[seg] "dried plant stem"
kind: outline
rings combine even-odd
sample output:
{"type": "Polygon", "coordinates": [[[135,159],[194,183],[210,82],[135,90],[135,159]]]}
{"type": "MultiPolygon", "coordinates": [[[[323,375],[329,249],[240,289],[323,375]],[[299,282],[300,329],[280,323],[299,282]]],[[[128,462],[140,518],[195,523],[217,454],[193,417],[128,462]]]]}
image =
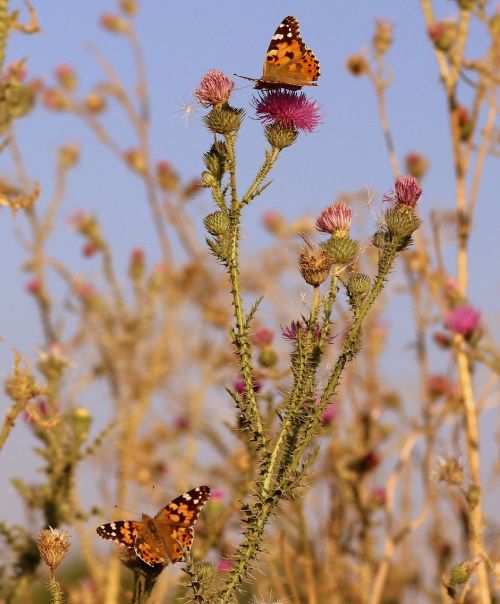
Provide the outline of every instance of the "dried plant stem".
{"type": "MultiPolygon", "coordinates": [[[[460,386],[464,404],[466,425],[466,434],[467,454],[471,485],[477,488],[477,499],[475,504],[469,512],[469,517],[471,540],[471,548],[473,555],[484,557],[483,526],[483,511],[482,506],[480,464],[478,420],[469,361],[466,353],[458,342],[456,357],[460,386]]],[[[478,595],[480,604],[491,604],[491,598],[486,563],[480,563],[477,568],[476,572],[478,583],[478,595]]],[[[454,337],[458,340],[462,337],[458,335],[454,337]]]]}
{"type": "Polygon", "coordinates": [[[10,26],[9,11],[9,4],[8,0],[0,0],[0,72],[3,72],[3,68],[5,59],[5,53],[10,26]]]}

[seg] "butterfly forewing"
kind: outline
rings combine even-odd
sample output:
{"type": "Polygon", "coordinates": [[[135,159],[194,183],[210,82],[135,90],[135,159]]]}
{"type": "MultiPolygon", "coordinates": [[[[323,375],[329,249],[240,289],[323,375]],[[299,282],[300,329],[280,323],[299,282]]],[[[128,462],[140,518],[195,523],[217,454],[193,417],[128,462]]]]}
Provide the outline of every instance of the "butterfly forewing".
{"type": "Polygon", "coordinates": [[[136,521],[114,521],[116,522],[107,523],[97,527],[96,532],[101,538],[114,541],[129,549],[133,549],[136,537],[140,528],[141,523],[136,521]]]}
{"type": "Polygon", "coordinates": [[[197,519],[201,509],[210,496],[210,489],[206,486],[200,486],[185,493],[168,503],[163,509],[159,511],[155,518],[160,524],[165,522],[170,525],[193,526],[197,519]]]}

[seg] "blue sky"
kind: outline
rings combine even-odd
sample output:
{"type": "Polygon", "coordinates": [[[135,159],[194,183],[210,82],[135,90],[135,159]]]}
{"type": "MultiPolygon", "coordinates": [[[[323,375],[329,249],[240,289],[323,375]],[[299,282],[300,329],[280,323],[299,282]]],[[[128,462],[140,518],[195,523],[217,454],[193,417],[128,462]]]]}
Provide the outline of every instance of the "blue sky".
{"type": "MultiPolygon", "coordinates": [[[[307,92],[321,104],[326,120],[316,133],[301,137],[298,143],[281,155],[272,185],[250,210],[245,224],[256,246],[265,241],[258,219],[265,210],[275,209],[292,217],[308,212],[314,216],[333,201],[340,192],[371,188],[381,194],[393,185],[373,95],[367,80],[350,77],[345,70],[345,57],[369,44],[376,17],[388,17],[395,25],[395,45],[388,55],[394,81],[386,96],[399,159],[409,151],[419,151],[428,156],[432,168],[425,181],[421,207],[424,220],[430,207],[454,207],[453,174],[445,104],[440,88],[434,57],[427,40],[419,3],[415,0],[352,0],[348,2],[262,1],[145,0],[137,23],[144,45],[152,98],[153,156],[170,160],[187,180],[202,171],[201,157],[211,140],[196,116],[186,127],[179,116],[202,75],[211,68],[258,77],[270,37],[283,17],[292,13],[300,21],[302,36],[321,62],[320,86],[307,92]]],[[[158,254],[140,184],[103,149],[95,144],[92,135],[75,119],[38,110],[19,124],[19,139],[30,175],[42,185],[42,204],[52,193],[55,155],[60,144],[70,141],[79,143],[83,149],[82,164],[72,175],[58,233],[49,247],[53,254],[64,257],[69,264],[87,270],[80,253],[80,241],[70,232],[65,219],[79,207],[97,213],[123,267],[132,246],[143,246],[153,260],[158,254]]],[[[84,92],[103,76],[90,51],[89,44],[100,49],[132,86],[132,60],[121,37],[104,33],[98,25],[98,14],[115,7],[109,0],[75,0],[71,2],[35,1],[43,32],[32,37],[13,35],[8,48],[8,60],[28,57],[28,71],[50,81],[53,68],[64,61],[76,69],[84,92]]],[[[2,337],[0,352],[2,377],[10,370],[12,346],[33,358],[33,352],[42,340],[35,306],[23,290],[27,276],[19,270],[24,257],[7,212],[2,212],[0,235],[4,250],[2,266],[4,286],[0,302],[2,337]]],[[[488,159],[480,193],[471,250],[471,300],[486,312],[497,328],[498,272],[486,280],[485,273],[498,253],[498,160],[488,159]]],[[[414,385],[413,354],[406,347],[412,336],[409,304],[398,296],[389,319],[395,331],[388,367],[398,362],[407,382],[414,385]]],[[[238,148],[241,182],[249,182],[263,154],[264,141],[260,124],[249,118],[242,129],[238,148]]],[[[125,149],[136,143],[119,111],[111,111],[105,121],[125,149]]],[[[29,434],[21,425],[8,446],[0,468],[1,481],[18,447],[29,446],[29,434]]],[[[232,103],[245,108],[251,117],[251,90],[242,79],[232,103]]],[[[453,2],[437,2],[437,13],[444,17],[453,13],[453,2]]],[[[470,50],[474,57],[484,49],[479,35],[473,39],[470,50]]],[[[11,168],[3,154],[0,158],[0,174],[9,175],[11,168]]],[[[209,205],[202,200],[198,204],[200,222],[209,205]]],[[[21,215],[14,222],[15,230],[23,227],[21,215]]]]}

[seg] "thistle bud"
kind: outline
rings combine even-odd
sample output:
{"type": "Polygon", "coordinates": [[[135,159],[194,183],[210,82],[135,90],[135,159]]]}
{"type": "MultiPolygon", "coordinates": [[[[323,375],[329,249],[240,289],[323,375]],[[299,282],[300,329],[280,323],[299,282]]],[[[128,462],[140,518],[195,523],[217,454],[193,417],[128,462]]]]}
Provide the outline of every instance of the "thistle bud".
{"type": "Polygon", "coordinates": [[[120,8],[123,13],[127,16],[132,17],[136,15],[138,11],[138,7],[137,0],[120,0],[120,8]]]}
{"type": "Polygon", "coordinates": [[[143,249],[139,248],[135,248],[131,253],[129,265],[129,275],[132,281],[136,282],[141,280],[144,274],[145,266],[145,254],[143,249]]]}
{"type": "Polygon", "coordinates": [[[456,40],[458,31],[456,22],[452,21],[437,21],[429,25],[427,32],[429,37],[434,44],[435,48],[443,52],[449,52],[454,45],[456,40]]]}
{"type": "Polygon", "coordinates": [[[226,165],[227,149],[225,143],[222,141],[216,141],[212,146],[209,152],[205,153],[203,158],[206,168],[210,172],[220,181],[226,170],[226,165]]]}
{"type": "Polygon", "coordinates": [[[473,510],[477,506],[480,501],[481,495],[481,486],[474,484],[469,487],[466,493],[466,499],[470,509],[473,510]]]}
{"type": "Polygon", "coordinates": [[[86,407],[80,406],[74,409],[71,413],[70,421],[72,423],[76,438],[81,443],[87,440],[89,434],[93,419],[91,413],[86,407]]]}
{"type": "Polygon", "coordinates": [[[114,33],[123,34],[129,32],[130,30],[129,24],[123,18],[118,15],[110,13],[105,13],[100,16],[100,23],[103,28],[109,32],[114,33]]]}
{"type": "Polygon", "coordinates": [[[225,135],[233,133],[239,130],[245,113],[243,109],[237,109],[229,106],[223,107],[214,107],[208,114],[203,117],[203,120],[208,129],[217,134],[225,135]]]}
{"type": "Polygon", "coordinates": [[[474,0],[457,0],[458,7],[462,10],[472,10],[474,7],[474,0]]]}
{"type": "Polygon", "coordinates": [[[278,121],[277,121],[270,124],[265,127],[265,135],[267,140],[272,147],[278,149],[282,149],[291,146],[296,140],[298,136],[298,131],[293,126],[285,125],[278,121]]]}
{"type": "Polygon", "coordinates": [[[275,350],[271,347],[265,347],[260,350],[258,357],[258,362],[260,366],[267,368],[272,368],[276,364],[278,360],[278,356],[275,350]]]}
{"type": "Polygon", "coordinates": [[[211,188],[218,185],[219,181],[219,179],[210,172],[208,171],[204,171],[201,176],[201,180],[202,186],[207,188],[211,188]]]}
{"type": "Polygon", "coordinates": [[[91,92],[86,95],[84,102],[84,107],[89,113],[96,114],[102,113],[106,108],[106,101],[104,97],[100,94],[96,92],[91,92]]]}
{"type": "Polygon", "coordinates": [[[219,236],[225,234],[229,229],[229,219],[228,215],[224,212],[220,211],[216,211],[206,216],[203,221],[205,227],[210,234],[214,236],[219,236]]]}
{"type": "Polygon", "coordinates": [[[347,284],[347,288],[350,294],[355,298],[364,298],[370,290],[371,286],[371,281],[368,275],[361,273],[353,273],[349,278],[347,284]]]}
{"type": "Polygon", "coordinates": [[[419,180],[427,173],[429,165],[426,157],[421,154],[414,152],[406,154],[405,161],[406,172],[410,175],[419,180]]]}
{"type": "Polygon", "coordinates": [[[469,141],[474,129],[474,123],[472,118],[467,108],[463,106],[456,107],[457,118],[456,116],[458,126],[460,133],[460,137],[463,142],[469,141]]]}
{"type": "Polygon", "coordinates": [[[64,91],[54,88],[49,88],[44,91],[42,98],[42,103],[44,107],[50,110],[57,111],[64,111],[68,109],[70,105],[69,101],[63,92],[64,91]]]}
{"type": "Polygon", "coordinates": [[[166,192],[175,192],[179,187],[179,176],[174,170],[169,162],[165,160],[161,160],[157,163],[156,170],[156,175],[158,183],[161,189],[166,192]]]}
{"type": "Polygon", "coordinates": [[[147,171],[147,160],[143,152],[138,149],[128,149],[124,154],[124,158],[128,166],[138,174],[145,174],[147,171]]]}
{"type": "Polygon", "coordinates": [[[421,221],[413,210],[407,208],[401,205],[386,211],[384,215],[384,220],[390,233],[397,237],[403,238],[412,234],[420,225],[421,221]]]}
{"type": "Polygon", "coordinates": [[[331,257],[327,251],[320,246],[313,248],[307,247],[299,257],[299,270],[302,276],[307,283],[315,287],[319,286],[322,283],[328,278],[333,261],[331,257]]]}
{"type": "Polygon", "coordinates": [[[369,66],[367,60],[363,54],[358,53],[351,55],[347,58],[346,65],[347,70],[355,77],[359,77],[365,75],[369,70],[369,66]]]}
{"type": "Polygon", "coordinates": [[[71,66],[66,64],[62,64],[57,67],[55,73],[57,81],[62,88],[67,91],[70,92],[74,91],[77,87],[78,83],[77,77],[75,72],[71,66]]]}
{"type": "Polygon", "coordinates": [[[358,252],[358,242],[347,237],[333,237],[326,242],[321,244],[321,247],[329,254],[334,264],[344,265],[348,264],[354,260],[358,252]]]}
{"type": "Polygon", "coordinates": [[[392,45],[393,41],[393,33],[394,27],[392,23],[386,20],[376,20],[376,27],[373,39],[373,47],[376,54],[383,55],[389,50],[392,45]]]}
{"type": "Polygon", "coordinates": [[[80,150],[76,145],[72,144],[68,144],[63,146],[59,149],[59,153],[58,157],[59,165],[62,169],[67,169],[71,168],[77,164],[79,160],[80,156],[80,150]]]}

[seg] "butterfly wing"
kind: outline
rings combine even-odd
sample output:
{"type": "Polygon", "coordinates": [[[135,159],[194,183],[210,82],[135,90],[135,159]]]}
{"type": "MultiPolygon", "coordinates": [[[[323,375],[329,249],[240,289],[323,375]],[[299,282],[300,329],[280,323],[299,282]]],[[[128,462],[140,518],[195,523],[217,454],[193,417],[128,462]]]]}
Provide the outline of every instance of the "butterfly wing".
{"type": "Polygon", "coordinates": [[[201,486],[187,492],[170,502],[155,516],[155,520],[161,531],[164,537],[170,560],[176,562],[183,559],[185,550],[190,550],[194,536],[194,532],[193,527],[199,515],[201,509],[210,496],[210,489],[206,486],[201,486]]]}
{"type": "Polygon", "coordinates": [[[312,86],[316,85],[320,72],[319,62],[312,51],[306,46],[301,37],[298,21],[292,16],[287,16],[280,24],[272,38],[265,58],[262,78],[256,82],[255,88],[265,89],[282,88],[296,90],[306,85],[312,86]]]}
{"type": "Polygon", "coordinates": [[[139,524],[135,521],[117,521],[109,523],[96,527],[96,532],[101,538],[114,541],[132,551],[134,550],[134,544],[140,528],[139,524]]]}

